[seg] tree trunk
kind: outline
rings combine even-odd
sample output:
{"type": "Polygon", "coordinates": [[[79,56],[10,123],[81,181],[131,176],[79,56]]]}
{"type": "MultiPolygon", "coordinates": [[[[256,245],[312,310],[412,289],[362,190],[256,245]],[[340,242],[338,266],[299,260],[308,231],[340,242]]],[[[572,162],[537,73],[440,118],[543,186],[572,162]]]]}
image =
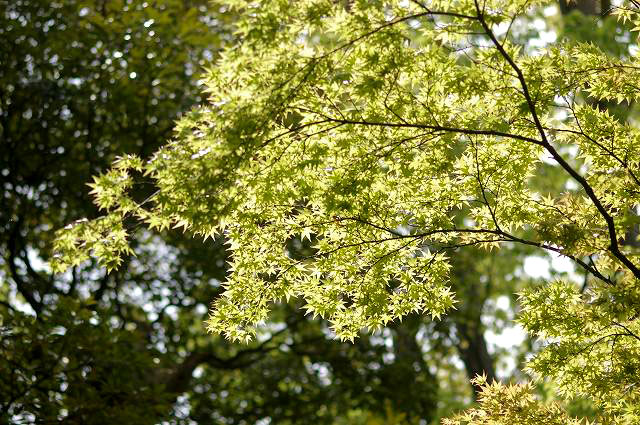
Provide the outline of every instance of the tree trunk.
{"type": "Polygon", "coordinates": [[[567,0],[559,0],[560,9],[562,14],[565,15],[576,9],[586,15],[604,15],[608,13],[610,6],[610,1],[604,0],[600,1],[598,0],[579,0],[575,1],[567,0]]]}
{"type": "MultiPolygon", "coordinates": [[[[494,363],[493,359],[488,350],[479,316],[476,323],[470,323],[463,321],[456,323],[456,328],[459,336],[458,351],[464,363],[468,377],[472,378],[478,375],[484,375],[488,382],[493,382],[496,378],[494,363]]],[[[474,385],[474,398],[476,397],[480,388],[474,385]]]]}
{"type": "MultiPolygon", "coordinates": [[[[459,295],[458,299],[461,301],[456,310],[451,313],[451,318],[455,327],[456,335],[454,341],[459,355],[465,366],[468,378],[472,379],[479,375],[486,375],[488,383],[496,380],[496,376],[493,357],[489,354],[484,334],[484,327],[481,321],[482,313],[486,299],[491,295],[491,278],[484,282],[479,279],[480,273],[477,266],[478,257],[475,255],[484,255],[479,251],[475,253],[473,251],[452,256],[453,271],[452,276],[453,289],[459,295]]],[[[474,385],[474,399],[477,398],[480,388],[474,385]]]]}

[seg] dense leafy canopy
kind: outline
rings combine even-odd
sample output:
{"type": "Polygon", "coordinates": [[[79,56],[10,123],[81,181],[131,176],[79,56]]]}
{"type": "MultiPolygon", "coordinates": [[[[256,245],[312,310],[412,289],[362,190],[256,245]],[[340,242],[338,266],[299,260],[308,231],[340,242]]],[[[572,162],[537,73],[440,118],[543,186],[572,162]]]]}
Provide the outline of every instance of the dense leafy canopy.
{"type": "MultiPolygon", "coordinates": [[[[92,184],[95,201],[108,215],[72,226],[58,238],[54,269],[81,265],[93,255],[107,268],[120,267],[134,248],[129,242],[131,222],[143,222],[156,231],[178,226],[205,238],[223,235],[231,251],[230,273],[207,321],[210,329],[245,342],[264,334],[260,324],[284,313],[275,302],[298,298],[305,312],[328,319],[337,337],[352,341],[364,327],[373,331],[419,312],[438,318],[453,309],[457,292],[461,308],[475,291],[464,282],[464,250],[487,249],[478,259],[497,258],[515,245],[553,252],[573,261],[589,278],[582,289],[566,279],[520,292],[520,323],[545,346],[527,365],[531,375],[552,379],[560,398],[584,397],[595,405],[600,423],[635,423],[638,419],[638,301],[637,216],[640,135],[631,112],[637,96],[638,65],[633,50],[605,48],[571,39],[537,48],[519,43],[519,28],[533,10],[544,10],[545,1],[330,2],[317,0],[298,2],[293,9],[287,1],[232,2],[233,10],[241,14],[236,33],[241,42],[226,50],[205,77],[209,103],[179,121],[175,139],[147,160],[140,156],[123,156],[92,184]],[[151,181],[156,190],[141,196],[133,189],[142,178],[151,181]]],[[[562,403],[544,403],[534,396],[532,385],[484,385],[482,378],[475,383],[484,387],[478,408],[456,418],[450,423],[567,423],[569,415],[562,403]]],[[[639,21],[634,2],[613,8],[621,23],[639,21]]],[[[285,309],[285,317],[298,317],[285,309]]]]}
{"type": "MultiPolygon", "coordinates": [[[[222,5],[196,1],[129,2],[21,0],[1,7],[0,76],[2,83],[0,120],[2,196],[0,254],[0,422],[27,423],[62,421],[73,423],[175,423],[212,422],[252,423],[268,420],[278,423],[376,423],[383,418],[404,418],[411,423],[435,417],[466,401],[470,391],[464,373],[440,360],[451,357],[456,343],[452,325],[431,331],[443,344],[425,359],[422,321],[416,317],[390,329],[382,336],[362,337],[357,344],[335,343],[323,322],[303,316],[295,304],[279,306],[272,314],[270,326],[250,346],[239,346],[202,333],[208,302],[219,295],[226,270],[224,250],[220,243],[202,243],[174,230],[153,234],[131,222],[126,223],[134,256],[125,256],[118,270],[107,274],[93,259],[54,276],[46,266],[54,231],[79,218],[99,216],[85,185],[91,176],[107,168],[116,155],[133,153],[146,158],[169,137],[176,116],[200,100],[199,71],[229,40],[235,13],[222,5]],[[446,388],[448,395],[436,395],[439,388],[446,388]]],[[[152,180],[138,179],[129,194],[143,200],[153,192],[152,180]]],[[[308,241],[294,249],[304,256],[308,241]]]]}

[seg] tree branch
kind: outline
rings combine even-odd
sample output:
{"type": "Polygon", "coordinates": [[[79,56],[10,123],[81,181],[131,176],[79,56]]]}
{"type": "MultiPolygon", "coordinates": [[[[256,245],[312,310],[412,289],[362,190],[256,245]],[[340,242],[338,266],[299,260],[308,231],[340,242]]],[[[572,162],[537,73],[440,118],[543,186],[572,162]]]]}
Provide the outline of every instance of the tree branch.
{"type": "Polygon", "coordinates": [[[621,251],[618,242],[618,238],[613,218],[602,204],[600,200],[587,180],[574,169],[570,165],[551,144],[547,137],[545,129],[540,120],[537,112],[535,103],[531,96],[526,79],[522,71],[502,45],[498,40],[484,18],[484,13],[479,6],[477,0],[474,0],[478,16],[478,20],[495,47],[502,56],[516,73],[519,81],[532,118],[542,140],[541,144],[570,176],[579,183],[600,214],[604,219],[606,223],[609,235],[610,243],[608,250],[622,263],[627,267],[637,279],[640,279],[640,269],[625,255],[621,251]]]}

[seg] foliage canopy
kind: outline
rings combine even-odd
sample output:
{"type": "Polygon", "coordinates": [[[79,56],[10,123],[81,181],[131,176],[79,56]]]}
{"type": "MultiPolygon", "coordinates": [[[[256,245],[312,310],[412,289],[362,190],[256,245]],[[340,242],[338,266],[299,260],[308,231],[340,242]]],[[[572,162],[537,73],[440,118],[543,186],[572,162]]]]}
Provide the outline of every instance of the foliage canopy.
{"type": "MultiPolygon", "coordinates": [[[[630,105],[637,100],[639,69],[636,55],[613,56],[592,44],[566,41],[532,50],[513,41],[520,17],[531,7],[544,7],[546,1],[355,1],[346,3],[318,0],[291,2],[275,0],[261,3],[231,2],[244,16],[237,24],[238,43],[208,72],[205,83],[210,102],[179,121],[175,139],[146,161],[134,156],[121,157],[110,171],[96,178],[92,186],[97,205],[109,214],[93,221],[75,224],[58,238],[56,269],[81,263],[93,252],[107,268],[115,268],[129,251],[125,221],[134,218],[154,229],[180,227],[206,238],[223,234],[233,255],[224,294],[215,301],[207,327],[234,340],[249,341],[276,301],[301,298],[308,313],[328,318],[337,337],[352,341],[363,328],[374,330],[416,311],[438,319],[456,303],[448,282],[450,252],[473,246],[499,250],[504,244],[521,244],[556,253],[570,259],[592,279],[583,292],[572,283],[560,281],[521,293],[521,325],[547,345],[528,365],[532,374],[555,380],[563,397],[588,396],[600,407],[602,423],[636,423],[640,417],[639,358],[640,266],[635,227],[640,196],[640,131],[631,116],[625,120],[601,107],[605,102],[630,105]],[[139,173],[152,179],[158,190],[143,200],[131,196],[131,186],[139,173]],[[537,178],[552,168],[567,178],[557,187],[543,186],[537,178]],[[290,245],[296,240],[310,245],[309,255],[296,255],[290,245]]],[[[558,406],[543,406],[534,397],[524,397],[530,387],[485,386],[480,407],[451,423],[537,423],[546,416],[549,423],[564,423],[567,414],[558,406]]],[[[632,2],[613,9],[618,18],[638,26],[639,16],[632,2]]]]}
{"type": "MultiPolygon", "coordinates": [[[[93,218],[100,215],[85,186],[90,177],[108,168],[115,156],[130,152],[146,158],[168,139],[178,115],[200,101],[200,69],[232,38],[230,32],[237,12],[207,0],[165,0],[152,2],[67,0],[61,3],[41,0],[0,1],[0,187],[0,353],[0,422],[28,424],[45,422],[92,423],[207,423],[212,421],[250,424],[267,419],[277,423],[335,424],[348,417],[348,424],[364,422],[385,416],[404,417],[411,422],[436,416],[436,390],[444,384],[436,382],[419,344],[417,316],[384,334],[395,346],[384,345],[379,336],[361,337],[356,344],[333,342],[322,321],[310,319],[292,305],[279,305],[271,311],[271,322],[251,344],[238,344],[202,332],[208,302],[219,295],[226,268],[222,243],[203,243],[175,229],[153,234],[129,221],[128,243],[135,254],[123,257],[119,268],[108,273],[92,259],[55,275],[47,267],[54,230],[81,217],[93,218]],[[414,383],[410,392],[405,385],[409,379],[414,383]]],[[[470,393],[462,371],[449,379],[458,392],[440,400],[454,400],[470,393]]],[[[152,194],[152,182],[139,178],[128,193],[139,200],[152,194]]]]}

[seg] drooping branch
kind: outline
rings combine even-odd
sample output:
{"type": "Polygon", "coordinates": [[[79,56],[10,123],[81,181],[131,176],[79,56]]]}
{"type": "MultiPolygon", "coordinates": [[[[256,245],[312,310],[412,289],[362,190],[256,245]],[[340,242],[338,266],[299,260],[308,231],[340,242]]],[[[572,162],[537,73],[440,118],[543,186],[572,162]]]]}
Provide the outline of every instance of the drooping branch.
{"type": "Polygon", "coordinates": [[[478,20],[494,46],[505,60],[512,68],[515,71],[531,116],[538,131],[542,142],[541,146],[545,148],[559,165],[582,187],[586,194],[605,221],[609,235],[610,243],[608,249],[636,278],[640,279],[640,270],[620,249],[617,233],[614,220],[595,193],[593,188],[586,179],[565,160],[550,142],[547,136],[546,131],[539,117],[536,104],[531,96],[528,84],[523,72],[503,46],[498,40],[485,18],[484,12],[480,7],[477,0],[474,0],[478,15],[478,20]]]}

